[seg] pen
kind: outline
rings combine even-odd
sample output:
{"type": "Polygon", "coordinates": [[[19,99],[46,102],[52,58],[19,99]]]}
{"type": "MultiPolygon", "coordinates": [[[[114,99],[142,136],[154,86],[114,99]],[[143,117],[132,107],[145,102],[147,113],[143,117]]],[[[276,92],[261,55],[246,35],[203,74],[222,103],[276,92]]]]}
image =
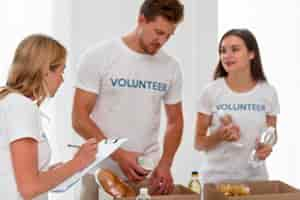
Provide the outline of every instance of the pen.
{"type": "Polygon", "coordinates": [[[66,146],[70,147],[75,148],[80,148],[80,145],[78,145],[69,144],[66,146]]]}

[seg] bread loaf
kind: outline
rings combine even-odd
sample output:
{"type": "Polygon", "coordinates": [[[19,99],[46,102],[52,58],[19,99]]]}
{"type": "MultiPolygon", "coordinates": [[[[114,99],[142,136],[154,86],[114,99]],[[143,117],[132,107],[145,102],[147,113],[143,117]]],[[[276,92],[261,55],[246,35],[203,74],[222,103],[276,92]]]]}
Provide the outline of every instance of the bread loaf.
{"type": "Polygon", "coordinates": [[[114,197],[118,198],[125,197],[131,197],[136,196],[136,194],[134,190],[127,184],[117,176],[111,171],[107,169],[104,169],[100,170],[97,177],[99,182],[105,191],[114,197]]]}
{"type": "Polygon", "coordinates": [[[226,126],[230,125],[233,121],[232,122],[232,117],[230,115],[226,114],[224,116],[220,118],[221,123],[225,126],[226,126]]]}

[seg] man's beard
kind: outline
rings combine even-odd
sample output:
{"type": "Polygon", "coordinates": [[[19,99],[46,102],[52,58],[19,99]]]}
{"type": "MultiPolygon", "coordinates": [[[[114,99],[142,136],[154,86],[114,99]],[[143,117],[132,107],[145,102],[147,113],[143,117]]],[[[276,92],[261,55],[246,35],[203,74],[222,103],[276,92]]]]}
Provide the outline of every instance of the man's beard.
{"type": "Polygon", "coordinates": [[[157,51],[159,48],[158,48],[154,51],[150,51],[147,47],[147,46],[141,37],[139,40],[139,45],[146,55],[147,54],[154,55],[157,51]]]}

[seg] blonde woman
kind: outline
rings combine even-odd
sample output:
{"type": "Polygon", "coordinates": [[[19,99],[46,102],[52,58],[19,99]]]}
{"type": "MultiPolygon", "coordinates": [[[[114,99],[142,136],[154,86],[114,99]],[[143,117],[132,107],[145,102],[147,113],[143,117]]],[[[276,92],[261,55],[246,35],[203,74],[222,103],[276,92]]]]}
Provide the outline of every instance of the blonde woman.
{"type": "Polygon", "coordinates": [[[1,160],[0,175],[0,194],[7,199],[11,200],[30,199],[47,199],[47,191],[53,188],[78,171],[84,168],[95,159],[97,148],[96,140],[92,139],[83,144],[72,160],[58,166],[50,168],[48,166],[50,159],[50,150],[48,142],[41,126],[41,121],[39,107],[45,98],[54,96],[57,90],[63,81],[63,75],[66,59],[66,49],[57,41],[45,35],[31,35],[23,40],[19,45],[16,50],[6,85],[0,89],[0,156],[1,160]]]}

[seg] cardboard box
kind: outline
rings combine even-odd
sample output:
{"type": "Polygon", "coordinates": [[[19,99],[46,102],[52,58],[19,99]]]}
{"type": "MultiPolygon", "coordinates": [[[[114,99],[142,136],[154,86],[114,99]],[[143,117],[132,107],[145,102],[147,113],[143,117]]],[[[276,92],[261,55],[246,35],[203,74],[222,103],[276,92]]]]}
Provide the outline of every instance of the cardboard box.
{"type": "MultiPolygon", "coordinates": [[[[196,193],[185,187],[181,185],[175,185],[175,188],[172,194],[168,195],[163,195],[151,196],[151,200],[199,200],[200,198],[200,194],[196,193]]],[[[135,197],[118,198],[114,198],[103,190],[100,186],[99,189],[99,200],[134,200],[137,198],[135,197]]]]}
{"type": "Polygon", "coordinates": [[[300,200],[300,192],[299,190],[280,181],[258,181],[254,182],[249,182],[241,183],[250,187],[250,195],[244,196],[239,196],[229,197],[225,196],[225,195],[217,190],[217,185],[215,184],[205,184],[204,187],[204,200],[300,200]]]}

